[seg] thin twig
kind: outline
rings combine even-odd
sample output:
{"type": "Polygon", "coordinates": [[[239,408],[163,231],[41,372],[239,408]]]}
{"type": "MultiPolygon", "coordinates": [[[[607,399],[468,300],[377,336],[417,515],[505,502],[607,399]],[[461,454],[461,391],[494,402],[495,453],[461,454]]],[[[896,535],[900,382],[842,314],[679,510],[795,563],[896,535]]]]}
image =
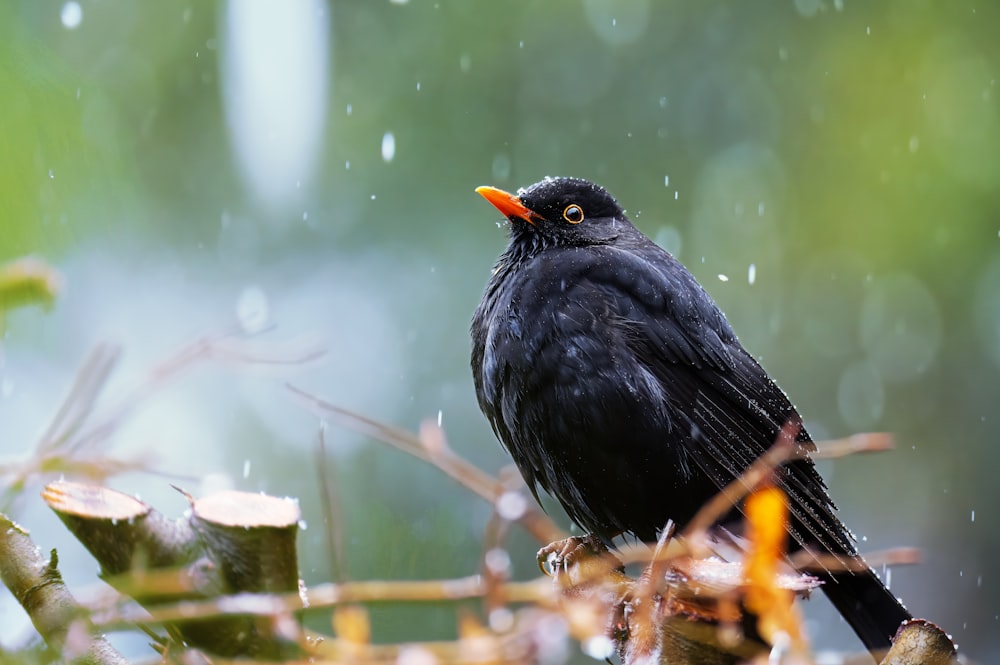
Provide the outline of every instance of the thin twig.
{"type": "Polygon", "coordinates": [[[345,550],[343,542],[343,516],[342,505],[339,495],[330,479],[334,474],[330,458],[326,453],[325,437],[326,427],[322,422],[317,433],[316,467],[318,471],[318,481],[325,524],[325,531],[330,559],[332,582],[344,582],[346,578],[345,555],[345,550]]]}
{"type": "Polygon", "coordinates": [[[67,659],[101,665],[120,665],[128,662],[100,635],[91,635],[85,611],[77,602],[64,583],[58,568],[58,557],[53,549],[48,559],[44,559],[41,551],[31,540],[28,532],[4,515],[0,513],[0,579],[26,611],[39,634],[56,654],[70,655],[67,659]]]}
{"type": "Polygon", "coordinates": [[[834,459],[859,453],[881,452],[893,449],[895,444],[894,437],[891,433],[860,433],[845,438],[821,442],[817,442],[817,450],[809,455],[814,459],[834,459]]]}
{"type": "Polygon", "coordinates": [[[802,550],[793,554],[788,558],[790,563],[798,572],[838,572],[842,571],[859,572],[865,572],[874,567],[894,565],[912,565],[920,562],[920,549],[910,547],[899,547],[868,553],[853,559],[842,555],[835,555],[802,550]]]}
{"type": "Polygon", "coordinates": [[[99,343],[89,353],[80,369],[76,374],[72,387],[60,406],[48,427],[36,444],[36,452],[40,455],[45,455],[59,449],[61,445],[83,426],[93,411],[94,405],[121,356],[121,350],[119,346],[107,343],[99,343]]]}
{"type": "Polygon", "coordinates": [[[140,469],[150,471],[147,460],[121,462],[104,458],[100,453],[101,445],[108,441],[129,415],[152,394],[194,363],[204,359],[215,359],[246,364],[302,364],[322,354],[319,349],[303,348],[292,349],[293,353],[273,353],[273,346],[252,348],[236,338],[243,334],[239,327],[235,327],[198,338],[153,367],[146,378],[110,409],[89,429],[84,428],[93,417],[96,405],[120,356],[120,347],[106,343],[99,344],[92,350],[75,376],[73,385],[43,434],[35,445],[35,451],[26,462],[0,465],[0,476],[4,477],[5,490],[0,498],[2,505],[8,505],[34,476],[49,473],[78,473],[102,479],[120,472],[140,469]]]}
{"type": "Polygon", "coordinates": [[[244,333],[239,327],[234,327],[198,338],[152,368],[145,381],[139,384],[123,399],[96,425],[88,431],[84,432],[67,446],[67,450],[89,447],[108,438],[128,415],[149,396],[193,364],[206,359],[239,360],[239,364],[286,364],[293,365],[305,363],[321,355],[321,351],[317,349],[299,351],[294,355],[283,357],[265,353],[266,349],[259,349],[252,353],[245,345],[240,349],[236,346],[237,338],[244,333]]]}
{"type": "MultiPolygon", "coordinates": [[[[463,486],[494,505],[505,490],[498,480],[457,455],[445,445],[428,445],[426,439],[429,435],[425,428],[425,439],[409,431],[384,423],[326,401],[315,395],[290,384],[285,384],[289,391],[298,398],[318,417],[332,420],[344,426],[389,444],[398,449],[433,465],[463,486]]],[[[529,505],[517,522],[541,542],[546,543],[564,538],[565,534],[546,516],[538,509],[529,505]]]]}
{"type": "Polygon", "coordinates": [[[673,538],[675,530],[675,523],[669,519],[659,538],[649,563],[643,575],[643,579],[651,581],[652,585],[650,592],[665,578],[671,562],[677,556],[669,551],[669,545],[673,538]]]}
{"type": "MultiPolygon", "coordinates": [[[[164,623],[229,616],[276,616],[304,610],[307,606],[310,611],[358,603],[430,603],[483,598],[489,589],[480,574],[463,578],[422,581],[366,581],[319,585],[304,592],[308,605],[303,604],[303,596],[298,592],[263,594],[242,594],[145,607],[115,604],[108,607],[93,608],[92,626],[104,630],[127,629],[137,622],[164,623]]],[[[503,585],[505,597],[512,603],[540,603],[546,606],[555,602],[555,590],[549,581],[543,578],[531,581],[507,583],[503,585]]]]}

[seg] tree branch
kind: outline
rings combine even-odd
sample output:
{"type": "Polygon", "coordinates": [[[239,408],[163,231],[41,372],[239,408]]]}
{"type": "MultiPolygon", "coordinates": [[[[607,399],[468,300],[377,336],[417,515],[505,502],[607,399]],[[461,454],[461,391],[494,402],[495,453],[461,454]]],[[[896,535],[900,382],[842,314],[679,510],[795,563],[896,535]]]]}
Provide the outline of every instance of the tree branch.
{"type": "Polygon", "coordinates": [[[4,515],[0,513],[0,578],[26,611],[39,634],[56,653],[61,653],[69,661],[91,665],[127,665],[127,661],[102,637],[91,635],[86,610],[80,607],[65,585],[59,572],[57,554],[53,549],[48,560],[43,559],[40,550],[32,543],[29,533],[4,515]]]}

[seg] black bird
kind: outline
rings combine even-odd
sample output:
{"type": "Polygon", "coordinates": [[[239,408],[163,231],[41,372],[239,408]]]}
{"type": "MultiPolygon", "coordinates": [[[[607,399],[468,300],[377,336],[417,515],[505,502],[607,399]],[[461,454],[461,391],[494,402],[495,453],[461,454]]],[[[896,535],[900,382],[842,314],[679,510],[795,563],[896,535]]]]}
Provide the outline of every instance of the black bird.
{"type": "MultiPolygon", "coordinates": [[[[476,189],[509,220],[510,241],[494,268],[471,324],[472,348],[471,364],[479,405],[537,498],[537,486],[554,496],[578,525],[607,544],[623,533],[651,542],[670,518],[682,528],[711,497],[740,474],[772,445],[785,423],[800,419],[786,395],[741,344],[715,302],[682,264],[638,230],[608,191],[584,179],[547,178],[513,195],[490,186],[476,189]]],[[[825,484],[807,453],[816,449],[805,429],[799,429],[796,444],[803,455],[777,470],[777,484],[789,495],[791,548],[806,548],[860,563],[852,534],[838,518],[825,484]]],[[[820,573],[824,592],[870,650],[886,649],[901,623],[912,617],[870,568],[857,572],[820,573]]]]}

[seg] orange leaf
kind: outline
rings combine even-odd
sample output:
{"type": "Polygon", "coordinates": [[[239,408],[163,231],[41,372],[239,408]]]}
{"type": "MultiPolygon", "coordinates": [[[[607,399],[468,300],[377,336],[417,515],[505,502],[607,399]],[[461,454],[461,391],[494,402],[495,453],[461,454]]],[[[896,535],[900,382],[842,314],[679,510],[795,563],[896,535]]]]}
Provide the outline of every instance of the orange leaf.
{"type": "Polygon", "coordinates": [[[763,638],[773,645],[778,641],[790,640],[793,649],[805,650],[805,639],[800,618],[793,604],[794,596],[792,590],[779,586],[779,570],[786,553],[788,511],[787,498],[780,489],[772,485],[766,485],[752,492],[746,499],[744,508],[747,521],[747,532],[750,548],[744,562],[744,572],[746,587],[744,602],[747,609],[758,617],[758,630],[763,638]]]}

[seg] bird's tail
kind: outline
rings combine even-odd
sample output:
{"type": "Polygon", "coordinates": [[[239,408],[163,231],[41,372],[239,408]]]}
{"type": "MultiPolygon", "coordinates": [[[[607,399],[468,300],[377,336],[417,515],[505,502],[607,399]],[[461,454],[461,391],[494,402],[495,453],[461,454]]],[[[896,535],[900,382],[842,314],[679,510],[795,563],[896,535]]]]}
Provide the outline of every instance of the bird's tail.
{"type": "Polygon", "coordinates": [[[913,617],[872,570],[867,571],[830,573],[818,575],[824,581],[822,589],[833,604],[863,642],[871,653],[887,650],[901,623],[913,617]]]}

